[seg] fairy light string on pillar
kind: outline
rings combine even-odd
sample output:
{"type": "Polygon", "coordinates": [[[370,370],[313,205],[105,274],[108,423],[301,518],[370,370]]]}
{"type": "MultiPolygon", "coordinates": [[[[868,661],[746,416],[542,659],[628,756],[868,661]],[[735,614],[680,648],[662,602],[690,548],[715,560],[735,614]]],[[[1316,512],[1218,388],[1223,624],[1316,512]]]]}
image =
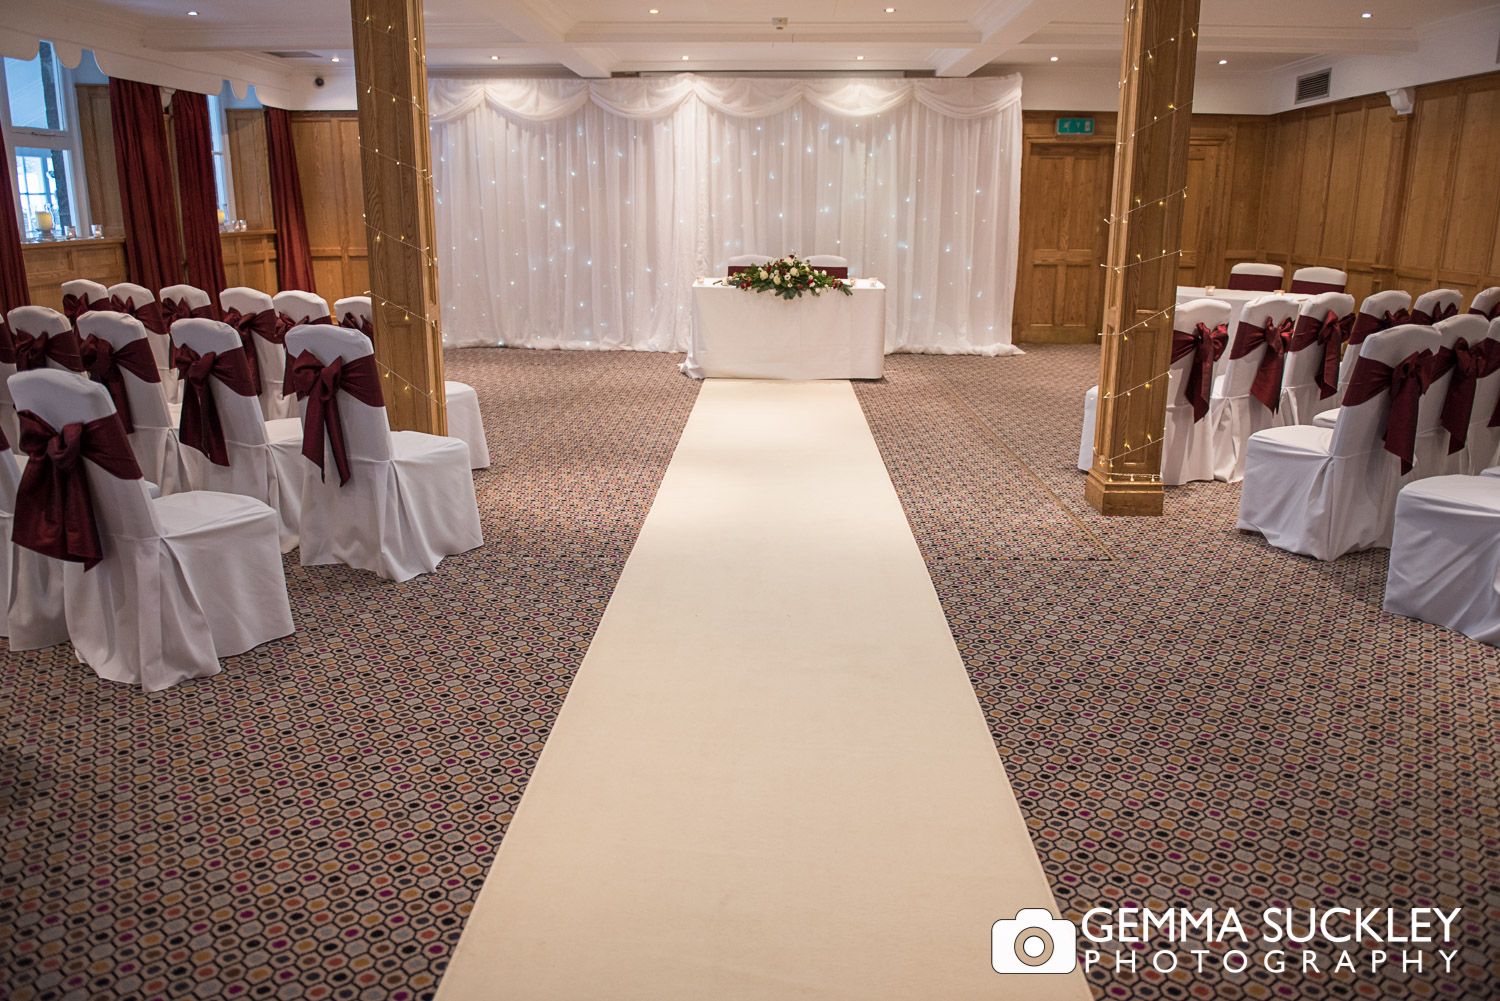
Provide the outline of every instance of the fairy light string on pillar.
{"type": "MultiPolygon", "coordinates": [[[[1161,444],[1163,438],[1146,432],[1146,441],[1133,444],[1123,440],[1119,450],[1106,457],[1096,443],[1095,450],[1096,461],[1101,458],[1111,479],[1117,481],[1156,483],[1161,481],[1160,473],[1117,473],[1115,463],[1161,444]]],[[[1191,114],[1192,100],[1180,104],[1170,101],[1149,120],[1116,140],[1116,156],[1133,156],[1137,138],[1146,131],[1172,122],[1179,113],[1191,114]]],[[[1156,198],[1134,198],[1135,203],[1123,213],[1111,212],[1104,220],[1110,225],[1131,220],[1136,212],[1158,208],[1165,216],[1176,203],[1187,198],[1187,188],[1184,186],[1156,198]]],[[[1155,62],[1155,55],[1178,46],[1178,37],[1174,34],[1147,47],[1132,64],[1126,76],[1117,83],[1117,89],[1122,89],[1141,73],[1141,64],[1155,62]]],[[[1175,303],[1118,330],[1100,332],[1100,338],[1119,337],[1128,343],[1131,333],[1152,327],[1175,312],[1175,303]]],[[[1170,378],[1170,368],[1122,390],[1105,393],[1101,385],[1098,402],[1133,398],[1134,393],[1151,391],[1154,385],[1170,378]]],[[[1120,265],[1104,264],[1100,266],[1119,276],[1131,268],[1179,257],[1184,253],[1180,246],[1174,250],[1163,247],[1160,254],[1149,258],[1135,253],[1135,259],[1120,265]]],[[[1132,17],[1136,10],[1136,3],[1131,3],[1124,20],[1127,38],[1132,17]]],[[[1196,40],[1196,29],[1190,29],[1190,36],[1196,40]]]]}
{"type": "MultiPolygon", "coordinates": [[[[396,32],[394,23],[381,27],[370,14],[362,18],[351,18],[352,33],[377,32],[403,41],[422,68],[422,78],[426,79],[426,57],[422,46],[404,32],[396,32]]],[[[433,171],[367,144],[362,129],[359,136],[359,147],[362,153],[377,157],[395,165],[399,169],[412,171],[428,196],[432,195],[433,171]]],[[[425,306],[417,308],[408,303],[396,302],[371,291],[372,304],[402,312],[404,322],[420,322],[428,336],[441,336],[439,323],[428,315],[425,306]]],[[[389,240],[416,251],[424,268],[436,268],[437,259],[431,248],[409,241],[406,234],[393,234],[370,223],[366,213],[362,213],[367,229],[377,243],[389,240]]],[[[446,400],[429,393],[425,387],[414,383],[382,362],[377,355],[373,357],[383,379],[400,384],[403,393],[414,393],[433,405],[446,407],[446,400]]],[[[420,115],[420,120],[426,124],[428,117],[425,96],[400,94],[357,79],[356,85],[364,88],[365,93],[390,97],[391,103],[405,104],[420,115]]],[[[356,59],[356,72],[360,64],[356,59]]]]}

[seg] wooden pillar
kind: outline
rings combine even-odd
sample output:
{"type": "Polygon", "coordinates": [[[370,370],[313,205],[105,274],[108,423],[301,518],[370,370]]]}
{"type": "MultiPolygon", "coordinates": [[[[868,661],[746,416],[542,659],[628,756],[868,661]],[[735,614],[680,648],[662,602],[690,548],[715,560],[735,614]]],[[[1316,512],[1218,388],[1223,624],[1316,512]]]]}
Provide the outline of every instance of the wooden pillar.
{"type": "Polygon", "coordinates": [[[365,220],[367,229],[369,278],[376,334],[375,346],[391,428],[443,435],[447,430],[430,151],[422,0],[351,0],[365,220]]]}
{"type": "Polygon", "coordinates": [[[1127,0],[1106,286],[1094,462],[1085,485],[1087,502],[1104,514],[1160,515],[1164,503],[1160,473],[1172,325],[1186,196],[1199,0],[1127,0]]]}

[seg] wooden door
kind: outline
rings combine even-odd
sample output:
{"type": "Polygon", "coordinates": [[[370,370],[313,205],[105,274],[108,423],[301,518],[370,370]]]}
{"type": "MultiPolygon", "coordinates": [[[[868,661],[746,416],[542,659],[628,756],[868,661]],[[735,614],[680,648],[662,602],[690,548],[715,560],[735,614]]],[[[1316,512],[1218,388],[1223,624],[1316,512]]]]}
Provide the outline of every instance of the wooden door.
{"type": "Polygon", "coordinates": [[[1224,189],[1225,143],[1216,141],[1204,142],[1194,141],[1190,147],[1186,191],[1186,204],[1182,226],[1178,284],[1190,286],[1223,285],[1227,283],[1227,270],[1223,265],[1223,251],[1221,246],[1224,212],[1224,189]]]}
{"type": "Polygon", "coordinates": [[[1113,143],[1030,143],[1024,164],[1020,265],[1017,288],[1015,340],[1035,342],[1094,343],[1101,328],[1109,205],[1112,181],[1113,143]]]}

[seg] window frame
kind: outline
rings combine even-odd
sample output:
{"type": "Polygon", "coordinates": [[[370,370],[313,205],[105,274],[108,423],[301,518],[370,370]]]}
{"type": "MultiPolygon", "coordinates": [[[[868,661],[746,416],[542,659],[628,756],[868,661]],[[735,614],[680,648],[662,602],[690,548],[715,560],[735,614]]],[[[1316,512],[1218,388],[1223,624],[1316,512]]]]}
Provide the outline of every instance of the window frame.
{"type": "MultiPolygon", "coordinates": [[[[13,126],[6,73],[0,72],[0,133],[4,138],[8,161],[6,166],[11,178],[13,210],[20,226],[23,243],[30,228],[22,208],[19,185],[16,181],[16,158],[18,148],[40,148],[65,151],[69,154],[68,196],[76,217],[74,224],[80,237],[88,237],[92,223],[81,137],[78,125],[77,91],[72,70],[58,58],[56,46],[48,40],[41,41],[51,46],[58,74],[59,100],[65,128],[59,130],[13,126]]],[[[54,240],[62,235],[54,230],[54,240]]]]}
{"type": "Polygon", "coordinates": [[[224,208],[226,222],[235,218],[235,199],[233,169],[233,158],[231,154],[227,124],[227,110],[222,90],[219,95],[209,95],[210,124],[219,140],[222,150],[211,155],[215,158],[221,158],[224,178],[224,208]]]}

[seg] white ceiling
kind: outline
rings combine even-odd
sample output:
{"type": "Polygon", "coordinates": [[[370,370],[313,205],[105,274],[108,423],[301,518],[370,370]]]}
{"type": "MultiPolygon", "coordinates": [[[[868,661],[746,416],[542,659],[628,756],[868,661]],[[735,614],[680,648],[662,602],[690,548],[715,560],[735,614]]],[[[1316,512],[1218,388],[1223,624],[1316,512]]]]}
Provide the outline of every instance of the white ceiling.
{"type": "MultiPolygon", "coordinates": [[[[1040,64],[1098,67],[1118,65],[1125,0],[636,0],[428,0],[425,11],[430,71],[554,71],[597,77],[619,72],[706,71],[926,71],[952,77],[1040,64]],[[771,26],[778,15],[789,18],[784,31],[771,26]]],[[[1397,56],[1415,51],[1423,32],[1452,17],[1495,5],[1489,0],[1203,0],[1198,57],[1203,72],[1220,72],[1219,59],[1236,71],[1264,71],[1319,55],[1397,56]]],[[[288,61],[307,67],[351,59],[349,7],[341,0],[79,0],[69,8],[91,8],[140,25],[143,45],[167,53],[307,51],[312,57],[288,61]]]]}

